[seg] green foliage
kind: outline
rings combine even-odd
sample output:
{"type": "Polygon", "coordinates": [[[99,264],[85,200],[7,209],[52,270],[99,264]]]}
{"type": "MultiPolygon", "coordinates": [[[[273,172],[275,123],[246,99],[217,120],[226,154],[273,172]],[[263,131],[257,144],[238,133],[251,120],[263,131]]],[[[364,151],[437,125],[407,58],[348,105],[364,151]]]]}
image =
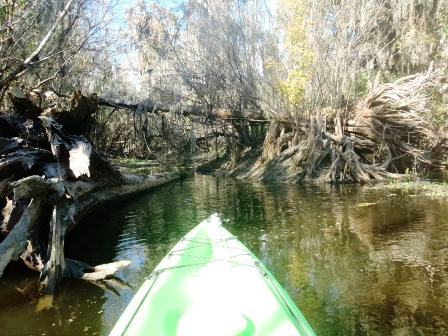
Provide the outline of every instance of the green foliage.
{"type": "Polygon", "coordinates": [[[435,199],[446,199],[448,196],[448,184],[444,183],[421,181],[391,180],[389,183],[375,186],[374,189],[385,189],[398,190],[404,193],[413,194],[429,197],[435,199]]]}
{"type": "Polygon", "coordinates": [[[0,24],[3,26],[5,23],[7,19],[7,13],[6,6],[2,7],[0,7],[0,24]]]}
{"type": "Polygon", "coordinates": [[[369,77],[367,72],[365,71],[361,71],[356,78],[355,83],[355,93],[357,97],[361,97],[366,95],[368,91],[369,77]]]}
{"type": "Polygon", "coordinates": [[[119,157],[115,158],[111,158],[111,160],[118,168],[121,172],[125,174],[142,175],[149,175],[159,173],[165,170],[161,167],[159,162],[152,160],[142,160],[134,158],[128,158],[119,157]]]}
{"type": "Polygon", "coordinates": [[[436,126],[444,126],[448,125],[448,106],[444,99],[443,95],[439,92],[434,92],[431,97],[431,118],[433,122],[436,126]]]}

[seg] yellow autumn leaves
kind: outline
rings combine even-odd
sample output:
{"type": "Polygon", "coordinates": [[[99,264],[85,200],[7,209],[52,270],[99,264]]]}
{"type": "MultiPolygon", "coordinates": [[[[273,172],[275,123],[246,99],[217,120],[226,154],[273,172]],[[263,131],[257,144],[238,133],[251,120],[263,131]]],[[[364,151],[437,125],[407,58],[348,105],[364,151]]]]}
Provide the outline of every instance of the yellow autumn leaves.
{"type": "Polygon", "coordinates": [[[297,106],[302,100],[304,96],[306,86],[309,81],[311,74],[311,69],[314,56],[307,39],[308,20],[306,12],[306,1],[290,0],[280,0],[280,29],[284,35],[284,48],[286,55],[286,62],[287,78],[279,81],[279,88],[281,93],[291,106],[297,106]]]}

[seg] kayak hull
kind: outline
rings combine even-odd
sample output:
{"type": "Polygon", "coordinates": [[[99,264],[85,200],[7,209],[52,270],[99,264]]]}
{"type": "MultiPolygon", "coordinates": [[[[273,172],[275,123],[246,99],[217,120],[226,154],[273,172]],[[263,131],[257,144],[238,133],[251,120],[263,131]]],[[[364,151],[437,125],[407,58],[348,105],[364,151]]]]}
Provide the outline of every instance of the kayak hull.
{"type": "Polygon", "coordinates": [[[270,273],[249,250],[222,226],[217,215],[214,215],[197,226],[178,242],[160,263],[138,291],[110,334],[111,336],[132,335],[161,335],[165,336],[202,335],[316,335],[300,311],[270,273]]]}

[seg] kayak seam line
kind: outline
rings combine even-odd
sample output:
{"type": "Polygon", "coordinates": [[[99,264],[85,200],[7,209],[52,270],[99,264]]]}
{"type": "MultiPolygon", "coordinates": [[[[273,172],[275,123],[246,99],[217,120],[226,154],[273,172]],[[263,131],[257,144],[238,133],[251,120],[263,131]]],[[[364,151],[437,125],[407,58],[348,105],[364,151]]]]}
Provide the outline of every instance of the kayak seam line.
{"type": "Polygon", "coordinates": [[[279,297],[279,298],[286,308],[288,312],[292,317],[294,321],[296,321],[302,330],[304,332],[308,335],[310,335],[307,330],[291,308],[289,304],[282,293],[277,287],[275,283],[272,280],[270,276],[268,277],[269,283],[273,286],[269,286],[271,287],[271,291],[273,291],[275,296],[279,297]]]}
{"type": "Polygon", "coordinates": [[[237,238],[235,237],[230,237],[228,238],[218,239],[214,240],[210,239],[206,241],[203,241],[194,239],[186,238],[182,238],[181,241],[198,242],[196,243],[205,244],[211,245],[212,243],[214,244],[218,242],[226,242],[232,240],[237,240],[237,238]]]}
{"type": "MultiPolygon", "coordinates": [[[[226,248],[228,247],[224,245],[210,244],[205,244],[204,242],[204,244],[196,246],[188,247],[186,248],[173,251],[171,252],[176,252],[184,250],[192,249],[206,246],[210,246],[217,247],[226,248]]],[[[228,249],[237,250],[247,250],[242,248],[229,247],[228,248],[228,249]]]]}
{"type": "Polygon", "coordinates": [[[201,245],[191,247],[187,247],[187,248],[176,250],[169,253],[168,254],[168,255],[172,255],[177,252],[181,252],[187,250],[189,250],[206,246],[206,245],[218,247],[225,248],[229,249],[236,250],[246,251],[248,249],[240,248],[229,247],[222,245],[213,245],[204,243],[201,245]]]}
{"type": "MultiPolygon", "coordinates": [[[[245,264],[241,263],[233,262],[231,260],[221,259],[214,260],[212,259],[211,261],[205,262],[194,263],[185,265],[181,265],[163,268],[158,270],[154,271],[155,274],[159,275],[165,271],[167,270],[171,270],[180,268],[184,268],[193,266],[206,265],[210,263],[221,262],[225,262],[234,265],[244,266],[258,268],[258,266],[256,265],[245,264]]],[[[151,275],[147,278],[147,279],[151,279],[151,275]]]]}
{"type": "Polygon", "coordinates": [[[145,280],[149,280],[148,281],[153,277],[154,277],[153,281],[143,297],[142,298],[138,305],[132,314],[131,317],[123,330],[122,336],[123,335],[127,332],[127,331],[129,327],[133,321],[135,317],[138,313],[140,309],[150,292],[152,288],[153,288],[159,274],[153,273],[145,280]]]}
{"type": "MultiPolygon", "coordinates": [[[[208,259],[211,261],[217,261],[215,262],[223,261],[227,261],[227,259],[243,256],[251,256],[250,254],[246,253],[243,253],[239,254],[233,255],[220,259],[208,259]]],[[[173,256],[185,256],[193,258],[204,259],[204,257],[198,256],[191,254],[170,254],[173,256]]]]}

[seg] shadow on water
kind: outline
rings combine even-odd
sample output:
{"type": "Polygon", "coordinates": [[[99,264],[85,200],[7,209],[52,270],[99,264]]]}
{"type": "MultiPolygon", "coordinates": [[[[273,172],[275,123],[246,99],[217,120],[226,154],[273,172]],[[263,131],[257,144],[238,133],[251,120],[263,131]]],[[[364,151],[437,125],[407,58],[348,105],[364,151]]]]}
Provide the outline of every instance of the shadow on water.
{"type": "Polygon", "coordinates": [[[228,229],[249,247],[272,271],[304,313],[319,335],[448,335],[448,202],[387,190],[371,190],[357,186],[321,187],[304,187],[282,184],[263,185],[228,179],[222,179],[198,175],[183,182],[176,182],[132,199],[100,209],[88,217],[69,236],[66,250],[67,256],[96,264],[105,263],[114,260],[128,259],[133,262],[128,268],[121,270],[118,276],[128,284],[116,287],[118,294],[81,281],[65,282],[56,302],[58,309],[39,314],[34,313],[35,306],[26,295],[20,293],[15,287],[18,283],[30,281],[30,275],[21,275],[19,281],[8,276],[0,282],[0,334],[15,335],[82,335],[107,334],[141,283],[171,247],[191,228],[214,212],[219,213],[228,229]]]}

